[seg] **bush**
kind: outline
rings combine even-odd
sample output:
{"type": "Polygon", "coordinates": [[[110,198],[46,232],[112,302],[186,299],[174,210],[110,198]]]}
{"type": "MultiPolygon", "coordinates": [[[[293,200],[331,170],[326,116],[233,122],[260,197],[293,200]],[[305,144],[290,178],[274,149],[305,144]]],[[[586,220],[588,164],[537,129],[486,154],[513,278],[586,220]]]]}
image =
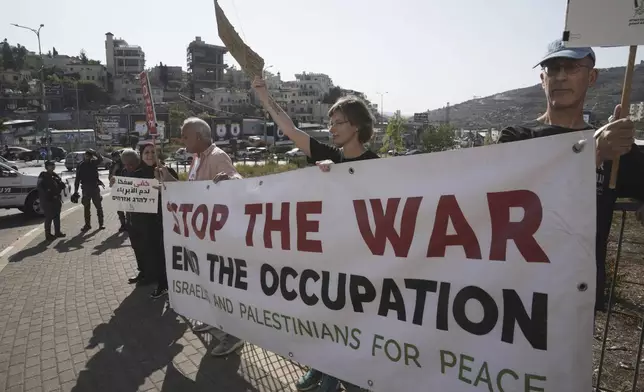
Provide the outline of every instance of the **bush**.
{"type": "MultiPolygon", "coordinates": [[[[282,165],[272,162],[270,162],[263,165],[236,165],[237,170],[242,177],[245,178],[257,177],[274,174],[285,172],[297,169],[300,167],[297,163],[291,162],[282,165]]],[[[178,175],[180,181],[188,181],[188,172],[180,172],[178,175]]]]}
{"type": "Polygon", "coordinates": [[[289,163],[281,165],[274,162],[268,162],[263,165],[237,165],[236,167],[240,175],[245,178],[256,177],[267,175],[275,174],[297,169],[299,168],[297,164],[289,163]]]}

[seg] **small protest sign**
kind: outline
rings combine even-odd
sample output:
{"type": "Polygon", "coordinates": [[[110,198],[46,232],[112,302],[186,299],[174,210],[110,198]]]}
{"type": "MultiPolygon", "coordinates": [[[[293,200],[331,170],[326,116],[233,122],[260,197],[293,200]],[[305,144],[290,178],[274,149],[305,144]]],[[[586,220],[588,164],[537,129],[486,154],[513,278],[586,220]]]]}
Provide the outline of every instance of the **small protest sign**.
{"type": "Polygon", "coordinates": [[[627,46],[644,44],[644,0],[616,0],[612,1],[600,0],[568,0],[568,4],[565,25],[564,39],[566,46],[575,47],[604,46],[627,46]]]}
{"type": "MultiPolygon", "coordinates": [[[[630,46],[620,103],[622,108],[620,114],[622,119],[629,116],[631,89],[637,50],[637,46],[644,43],[644,0],[621,0],[608,2],[603,0],[568,0],[563,37],[563,41],[567,47],[618,46],[630,46]]],[[[617,183],[620,156],[615,156],[612,164],[609,185],[609,189],[616,189],[617,183]]]]}
{"type": "Polygon", "coordinates": [[[158,181],[155,179],[146,179],[123,177],[115,177],[115,181],[111,193],[112,200],[118,202],[117,210],[126,212],[149,213],[158,213],[158,181]]]}
{"type": "Polygon", "coordinates": [[[215,1],[215,9],[218,31],[218,35],[230,53],[239,64],[242,69],[250,78],[257,76],[262,76],[264,65],[264,60],[246,44],[242,40],[235,30],[216,0],[215,1]]]}

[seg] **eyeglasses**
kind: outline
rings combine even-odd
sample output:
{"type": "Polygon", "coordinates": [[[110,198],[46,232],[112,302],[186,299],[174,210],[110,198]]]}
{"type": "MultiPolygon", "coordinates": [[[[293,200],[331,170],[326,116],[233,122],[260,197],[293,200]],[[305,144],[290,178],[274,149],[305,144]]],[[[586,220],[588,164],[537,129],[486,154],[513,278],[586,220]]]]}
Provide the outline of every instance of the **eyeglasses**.
{"type": "Polygon", "coordinates": [[[329,124],[329,128],[332,128],[337,125],[341,125],[345,123],[347,123],[350,121],[346,120],[345,121],[331,122],[329,124]]]}
{"type": "Polygon", "coordinates": [[[590,70],[592,67],[587,65],[574,62],[563,62],[561,63],[556,63],[546,64],[542,66],[543,71],[549,76],[557,76],[562,69],[567,75],[571,75],[579,73],[581,69],[585,68],[590,70]]]}

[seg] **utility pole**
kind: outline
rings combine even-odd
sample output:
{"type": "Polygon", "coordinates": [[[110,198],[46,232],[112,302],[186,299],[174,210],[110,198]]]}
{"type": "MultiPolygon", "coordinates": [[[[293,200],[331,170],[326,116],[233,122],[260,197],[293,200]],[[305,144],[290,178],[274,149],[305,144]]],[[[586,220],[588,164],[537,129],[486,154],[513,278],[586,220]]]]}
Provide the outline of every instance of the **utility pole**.
{"type": "Polygon", "coordinates": [[[76,104],[77,124],[77,137],[78,141],[77,144],[77,148],[80,148],[81,139],[80,124],[80,111],[79,90],[79,84],[77,79],[76,84],[76,104]]]}
{"type": "Polygon", "coordinates": [[[44,24],[40,24],[40,26],[36,29],[12,23],[11,25],[15,27],[26,29],[31,31],[36,34],[38,40],[39,56],[41,60],[40,78],[41,92],[41,109],[44,114],[45,134],[46,143],[47,149],[47,158],[49,159],[51,154],[50,147],[50,135],[48,123],[48,108],[46,102],[46,97],[44,75],[44,60],[42,55],[40,35],[40,31],[44,24]]]}

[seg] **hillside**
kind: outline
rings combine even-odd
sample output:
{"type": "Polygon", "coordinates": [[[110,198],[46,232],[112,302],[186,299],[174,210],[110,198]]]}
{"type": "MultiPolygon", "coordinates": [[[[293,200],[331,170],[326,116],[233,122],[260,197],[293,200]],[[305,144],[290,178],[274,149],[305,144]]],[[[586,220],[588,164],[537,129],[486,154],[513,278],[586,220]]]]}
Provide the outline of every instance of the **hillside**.
{"type": "MultiPolygon", "coordinates": [[[[545,109],[545,98],[542,87],[538,84],[530,87],[503,92],[487,97],[470,100],[450,107],[450,122],[459,128],[472,129],[504,126],[528,121],[541,115],[545,109]]],[[[586,101],[586,109],[592,110],[595,117],[600,121],[605,121],[612,113],[616,104],[620,103],[625,66],[605,69],[600,69],[597,84],[588,93],[586,101]]],[[[634,68],[635,69],[631,99],[632,103],[644,101],[644,61],[634,68]]],[[[429,122],[439,122],[445,120],[445,108],[429,111],[429,122]]]]}

